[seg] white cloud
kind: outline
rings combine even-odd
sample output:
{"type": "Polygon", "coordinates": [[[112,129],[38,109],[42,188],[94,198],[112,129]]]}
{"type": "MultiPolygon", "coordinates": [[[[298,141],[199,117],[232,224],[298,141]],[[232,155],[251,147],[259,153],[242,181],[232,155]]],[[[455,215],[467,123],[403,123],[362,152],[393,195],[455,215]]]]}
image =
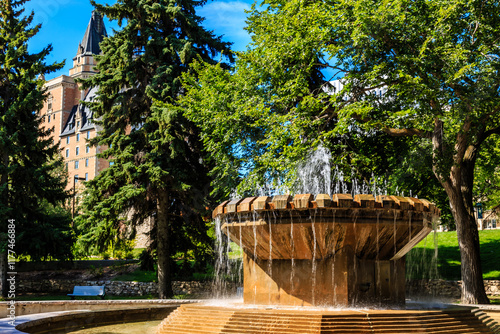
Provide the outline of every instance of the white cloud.
{"type": "Polygon", "coordinates": [[[250,38],[248,34],[244,29],[246,25],[245,21],[247,16],[244,10],[250,10],[252,1],[215,1],[207,3],[205,6],[198,10],[198,15],[199,15],[205,18],[203,26],[210,30],[213,30],[216,35],[223,35],[223,40],[225,41],[234,42],[233,49],[239,51],[246,49],[247,44],[250,42],[250,38]]]}

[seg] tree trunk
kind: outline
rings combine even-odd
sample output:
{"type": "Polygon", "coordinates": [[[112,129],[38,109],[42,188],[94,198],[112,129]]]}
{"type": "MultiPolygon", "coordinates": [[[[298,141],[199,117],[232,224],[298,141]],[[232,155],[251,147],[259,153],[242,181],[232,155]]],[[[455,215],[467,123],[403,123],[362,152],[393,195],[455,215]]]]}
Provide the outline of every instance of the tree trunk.
{"type": "Polygon", "coordinates": [[[168,216],[169,202],[169,197],[167,191],[163,190],[160,190],[158,195],[157,202],[157,254],[158,260],[157,264],[158,276],[158,293],[160,299],[165,299],[173,297],[172,283],[170,269],[170,244],[169,240],[170,236],[169,215],[168,216]]]}
{"type": "Polygon", "coordinates": [[[473,193],[474,171],[479,147],[481,139],[474,144],[470,144],[471,140],[469,130],[471,125],[467,118],[464,122],[463,131],[458,133],[455,145],[455,151],[449,169],[445,168],[447,152],[450,148],[445,146],[444,135],[444,122],[436,118],[432,137],[434,162],[433,171],[447,193],[457,229],[457,235],[461,257],[461,276],[462,280],[461,303],[466,304],[488,304],[489,302],[485,292],[480,255],[480,247],[478,230],[474,215],[473,200],[473,193]]]}
{"type": "Polygon", "coordinates": [[[478,229],[473,212],[468,212],[464,204],[464,200],[459,196],[449,196],[451,208],[455,221],[457,229],[457,234],[461,258],[461,273],[462,281],[461,302],[464,304],[488,304],[489,300],[486,294],[482,274],[482,268],[480,256],[480,247],[478,229]]]}

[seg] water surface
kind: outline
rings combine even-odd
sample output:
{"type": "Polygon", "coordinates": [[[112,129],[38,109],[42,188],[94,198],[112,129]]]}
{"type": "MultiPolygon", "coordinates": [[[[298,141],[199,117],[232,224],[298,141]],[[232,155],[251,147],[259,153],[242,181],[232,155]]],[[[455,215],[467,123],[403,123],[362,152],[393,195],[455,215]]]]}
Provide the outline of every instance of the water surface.
{"type": "Polygon", "coordinates": [[[157,326],[161,323],[161,320],[157,320],[153,321],[137,322],[110,325],[94,327],[86,329],[82,329],[74,331],[67,332],[73,334],[116,334],[120,333],[127,334],[155,334],[157,326]]]}

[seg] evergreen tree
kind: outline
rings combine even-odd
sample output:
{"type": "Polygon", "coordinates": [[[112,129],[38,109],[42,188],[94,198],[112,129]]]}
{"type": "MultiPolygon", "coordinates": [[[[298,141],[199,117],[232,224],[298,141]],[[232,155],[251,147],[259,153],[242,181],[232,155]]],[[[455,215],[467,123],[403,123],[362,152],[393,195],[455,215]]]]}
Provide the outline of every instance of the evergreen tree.
{"type": "Polygon", "coordinates": [[[1,0],[0,5],[0,176],[0,274],[2,278],[2,294],[6,296],[7,249],[14,251],[17,256],[24,254],[37,258],[52,257],[64,258],[70,256],[72,237],[68,215],[55,208],[66,199],[68,194],[64,190],[66,178],[56,171],[62,168],[63,162],[59,155],[58,147],[49,137],[50,131],[40,127],[41,120],[37,113],[43,106],[43,102],[46,97],[43,87],[44,81],[36,78],[41,74],[46,74],[62,67],[62,63],[47,65],[44,60],[51,50],[50,45],[38,53],[30,54],[27,50],[27,42],[40,30],[40,25],[30,27],[34,13],[23,17],[23,5],[26,1],[1,0]]]}
{"type": "Polygon", "coordinates": [[[203,5],[206,1],[179,0],[175,1],[131,0],[120,0],[115,5],[104,6],[91,2],[100,13],[113,20],[117,20],[121,29],[101,43],[102,55],[97,57],[99,73],[83,82],[85,87],[98,87],[98,98],[91,105],[98,125],[103,128],[91,144],[110,147],[101,155],[111,161],[110,167],[89,182],[77,225],[81,233],[79,240],[82,245],[89,247],[96,246],[103,249],[108,241],[116,237],[119,226],[125,222],[133,226],[148,217],[153,217],[155,224],[155,246],[157,255],[159,296],[165,298],[172,296],[170,264],[172,255],[183,247],[193,247],[206,237],[206,222],[201,218],[206,212],[210,180],[207,175],[209,169],[204,159],[196,127],[184,117],[183,112],[166,104],[182,93],[180,75],[189,70],[188,66],[195,56],[214,64],[213,58],[223,51],[229,55],[229,45],[201,27],[202,20],[195,12],[195,7],[203,5]]]}

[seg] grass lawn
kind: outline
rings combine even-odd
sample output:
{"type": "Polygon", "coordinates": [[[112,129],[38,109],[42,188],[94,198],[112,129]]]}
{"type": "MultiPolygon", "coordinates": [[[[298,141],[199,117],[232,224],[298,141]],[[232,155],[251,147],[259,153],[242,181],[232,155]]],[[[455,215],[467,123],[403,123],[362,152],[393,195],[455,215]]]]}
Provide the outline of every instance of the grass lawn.
{"type": "MultiPolygon", "coordinates": [[[[407,256],[407,273],[412,277],[418,278],[421,276],[428,278],[438,278],[434,275],[432,266],[436,263],[437,267],[438,277],[447,280],[459,280],[461,275],[460,270],[460,254],[458,246],[457,236],[455,231],[448,232],[432,233],[412,250],[407,256]],[[434,238],[437,238],[438,250],[438,258],[434,260],[434,238]]],[[[481,259],[484,279],[495,280],[500,278],[500,230],[484,230],[479,232],[481,255],[481,259]]]]}
{"type": "Polygon", "coordinates": [[[120,275],[119,275],[113,278],[113,281],[127,281],[146,282],[151,282],[156,281],[157,277],[156,276],[156,272],[154,271],[149,271],[137,270],[133,272],[120,275]]]}

